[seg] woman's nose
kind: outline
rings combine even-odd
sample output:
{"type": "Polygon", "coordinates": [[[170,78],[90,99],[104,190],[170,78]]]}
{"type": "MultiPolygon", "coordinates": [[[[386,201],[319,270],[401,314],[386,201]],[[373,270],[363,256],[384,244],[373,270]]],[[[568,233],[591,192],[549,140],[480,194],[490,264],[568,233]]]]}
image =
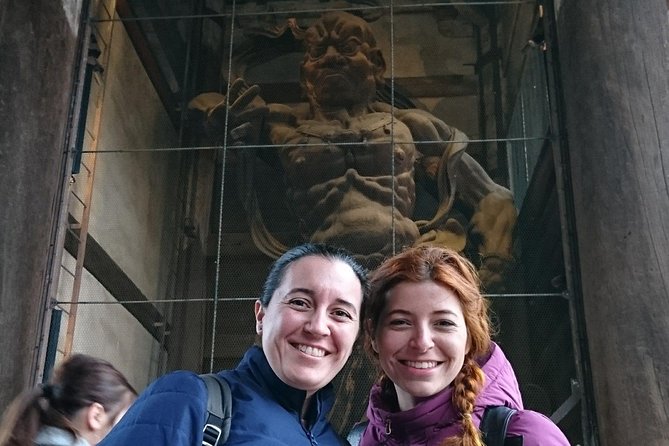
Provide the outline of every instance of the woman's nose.
{"type": "Polygon", "coordinates": [[[416,327],[413,333],[413,335],[410,341],[410,346],[415,349],[419,351],[426,351],[432,348],[434,344],[431,330],[425,327],[416,327]]]}
{"type": "Polygon", "coordinates": [[[309,319],[305,325],[305,330],[310,333],[315,335],[322,336],[326,336],[330,334],[330,329],[328,323],[328,319],[327,315],[320,312],[314,312],[309,319]]]}

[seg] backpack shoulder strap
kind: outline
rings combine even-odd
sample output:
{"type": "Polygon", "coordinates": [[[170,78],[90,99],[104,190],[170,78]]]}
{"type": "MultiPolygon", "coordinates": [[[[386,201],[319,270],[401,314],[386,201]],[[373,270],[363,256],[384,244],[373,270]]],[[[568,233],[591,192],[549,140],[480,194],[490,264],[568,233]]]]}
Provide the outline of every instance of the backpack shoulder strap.
{"type": "Polygon", "coordinates": [[[229,385],[225,379],[216,374],[203,374],[199,376],[204,382],[208,393],[207,406],[208,416],[203,431],[203,437],[202,446],[216,446],[226,443],[230,429],[232,410],[232,399],[229,385]]]}
{"type": "Polygon", "coordinates": [[[516,413],[516,410],[505,406],[488,406],[485,410],[480,426],[480,430],[483,435],[483,439],[486,446],[504,446],[507,431],[510,420],[513,414],[516,413]]]}

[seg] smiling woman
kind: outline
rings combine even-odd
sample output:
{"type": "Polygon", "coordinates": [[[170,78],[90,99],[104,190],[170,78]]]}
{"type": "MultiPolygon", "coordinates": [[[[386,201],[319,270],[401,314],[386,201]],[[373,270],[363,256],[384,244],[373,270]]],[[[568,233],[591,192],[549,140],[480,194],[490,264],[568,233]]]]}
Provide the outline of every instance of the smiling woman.
{"type": "Polygon", "coordinates": [[[429,397],[447,387],[456,378],[464,363],[464,359],[470,348],[461,304],[454,292],[434,282],[427,281],[418,283],[406,282],[400,283],[388,292],[387,305],[384,309],[375,338],[372,342],[374,350],[378,352],[382,368],[390,379],[395,383],[400,410],[407,410],[413,407],[417,398],[429,397]]]}
{"type": "Polygon", "coordinates": [[[342,368],[350,355],[359,330],[359,322],[362,293],[361,283],[348,263],[334,259],[311,255],[298,259],[287,269],[279,286],[273,293],[272,299],[265,305],[260,300],[256,302],[256,331],[261,335],[263,350],[270,365],[280,379],[287,384],[306,391],[309,397],[330,382],[342,368]]]}
{"type": "MultiPolygon", "coordinates": [[[[351,353],[360,328],[361,308],[367,289],[366,271],[344,250],[320,244],[305,244],[289,250],[275,262],[266,280],[262,294],[255,304],[256,328],[261,345],[250,348],[238,366],[233,370],[219,372],[219,377],[228,382],[232,395],[232,420],[227,444],[320,445],[346,444],[329,424],[328,415],[335,399],[330,382],[344,366],[351,353]]],[[[203,444],[203,428],[205,424],[207,396],[204,383],[195,373],[182,371],[169,374],[155,381],[140,397],[121,422],[105,440],[104,445],[124,445],[128,444],[186,446],[203,444]]]]}
{"type": "Polygon", "coordinates": [[[371,275],[371,289],[365,312],[365,346],[369,354],[378,361],[383,376],[371,390],[367,414],[370,421],[361,438],[360,445],[411,445],[484,446],[479,428],[486,406],[507,406],[516,410],[509,423],[507,433],[508,444],[521,444],[525,446],[560,446],[569,444],[560,430],[547,418],[539,413],[523,409],[522,401],[514,372],[500,348],[491,340],[488,303],[479,290],[479,279],[472,264],[454,251],[436,247],[419,247],[410,249],[387,260],[371,275]]]}

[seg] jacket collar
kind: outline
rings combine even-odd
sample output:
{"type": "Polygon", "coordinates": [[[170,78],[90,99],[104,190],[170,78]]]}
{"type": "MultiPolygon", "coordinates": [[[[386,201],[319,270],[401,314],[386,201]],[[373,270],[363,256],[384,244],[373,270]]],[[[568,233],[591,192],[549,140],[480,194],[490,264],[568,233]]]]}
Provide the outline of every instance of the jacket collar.
{"type": "Polygon", "coordinates": [[[458,416],[451,402],[452,394],[452,387],[448,387],[437,394],[416,404],[413,408],[405,411],[397,411],[397,404],[395,390],[392,383],[385,378],[382,383],[374,385],[370,394],[370,402],[367,413],[367,417],[375,426],[380,427],[386,432],[391,431],[394,438],[411,443],[425,441],[434,430],[453,424],[458,421],[458,416]]]}
{"type": "Polygon", "coordinates": [[[75,437],[72,433],[64,429],[52,426],[43,426],[39,431],[34,441],[35,445],[42,445],[40,444],[55,446],[90,446],[88,442],[82,438],[75,437]]]}
{"type": "MultiPolygon", "coordinates": [[[[239,368],[248,368],[250,372],[273,398],[288,410],[300,414],[306,397],[307,391],[294,388],[283,382],[275,373],[270,366],[266,357],[262,349],[258,346],[254,346],[248,350],[240,363],[239,368]]],[[[311,424],[318,419],[320,414],[328,413],[334,404],[334,394],[332,385],[328,384],[313,395],[306,419],[311,424]]]]}
{"type": "MultiPolygon", "coordinates": [[[[420,443],[431,437],[434,431],[454,424],[459,421],[459,415],[451,402],[453,390],[450,386],[406,411],[398,411],[395,389],[391,382],[386,379],[380,384],[375,384],[371,390],[367,416],[379,435],[384,436],[383,432],[387,432],[389,422],[392,437],[404,443],[420,443]]],[[[484,386],[476,399],[474,417],[477,426],[486,405],[503,405],[522,410],[522,400],[514,371],[503,352],[496,344],[492,343],[491,352],[478,360],[486,376],[484,386]]]]}

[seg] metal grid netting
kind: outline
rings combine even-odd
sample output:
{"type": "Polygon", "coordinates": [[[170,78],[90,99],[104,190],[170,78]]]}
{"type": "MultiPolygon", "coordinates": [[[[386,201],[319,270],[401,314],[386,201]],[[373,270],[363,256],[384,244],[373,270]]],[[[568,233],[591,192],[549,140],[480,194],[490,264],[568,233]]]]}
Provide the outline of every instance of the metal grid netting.
{"type": "MultiPolygon", "coordinates": [[[[250,229],[248,199],[251,193],[266,228],[282,245],[291,246],[303,240],[299,222],[286,199],[285,181],[272,152],[278,147],[262,139],[253,145],[228,147],[229,118],[222,118],[224,140],[215,142],[203,134],[201,117],[189,111],[188,104],[199,92],[228,92],[229,81],[241,75],[261,85],[267,100],[301,103],[298,69],[303,50],[285,30],[279,35],[276,27],[291,16],[303,27],[332,7],[326,2],[214,2],[198,6],[187,3],[131,0],[114,12],[114,1],[100,1],[90,22],[97,45],[108,58],[103,72],[94,75],[83,150],[83,170],[74,176],[56,310],[61,311],[59,349],[97,353],[117,363],[139,388],[167,370],[186,368],[201,372],[233,367],[255,339],[253,305],[273,259],[257,248],[250,229]],[[86,244],[79,269],[76,265],[80,244],[86,244]],[[86,184],[93,190],[87,202],[86,184]]],[[[570,382],[576,375],[557,204],[552,161],[551,124],[543,54],[535,48],[518,48],[506,25],[509,17],[536,4],[530,1],[434,2],[429,3],[353,1],[348,6],[370,20],[388,65],[382,99],[397,107],[420,107],[469,135],[467,151],[498,183],[510,188],[520,211],[513,249],[515,261],[507,273],[505,290],[489,294],[499,331],[496,338],[515,367],[527,407],[551,415],[570,395],[570,382]],[[523,51],[522,64],[509,62],[513,52],[523,51]]],[[[340,396],[332,421],[344,432],[363,415],[369,386],[377,370],[359,350],[335,383],[340,396]]],[[[434,190],[418,189],[416,212],[428,214],[435,205],[434,190]]],[[[560,424],[572,441],[578,442],[580,420],[573,410],[560,424]]],[[[465,227],[471,210],[456,210],[465,227]]],[[[475,264],[482,262],[474,250],[465,250],[475,264]]],[[[390,245],[395,246],[394,220],[389,228],[390,245]]],[[[418,149],[432,141],[413,141],[418,149]]]]}

